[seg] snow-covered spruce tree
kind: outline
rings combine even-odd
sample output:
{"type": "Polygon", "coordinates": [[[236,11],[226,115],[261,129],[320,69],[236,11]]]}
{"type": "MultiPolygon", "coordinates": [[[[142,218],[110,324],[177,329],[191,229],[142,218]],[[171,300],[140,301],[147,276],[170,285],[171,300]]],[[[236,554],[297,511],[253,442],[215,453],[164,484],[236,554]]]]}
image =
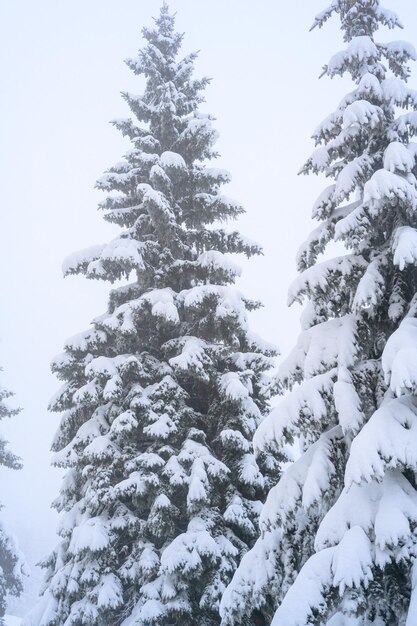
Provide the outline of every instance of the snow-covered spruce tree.
{"type": "Polygon", "coordinates": [[[223,624],[237,624],[257,606],[267,615],[272,606],[277,612],[270,616],[273,626],[415,626],[417,622],[417,262],[417,144],[411,140],[417,133],[417,92],[407,87],[408,60],[417,58],[413,47],[402,41],[380,42],[374,37],[379,26],[400,27],[399,18],[376,0],[335,0],[313,23],[320,28],[334,12],[340,17],[346,48],[334,56],[323,70],[329,77],[349,73],[356,86],[313,134],[318,147],[301,171],[325,174],[332,182],[315,202],[312,216],[320,222],[298,254],[299,276],[290,289],[289,302],[308,300],[302,319],[302,332],[295,348],[279,369],[278,385],[290,391],[257,430],[254,448],[280,451],[285,442],[299,440],[302,456],[288,468],[271,492],[261,515],[261,535],[252,551],[247,554],[225,594],[222,606],[223,624]],[[345,243],[347,253],[334,259],[318,258],[332,240],[345,243]]]}
{"type": "MultiPolygon", "coordinates": [[[[13,595],[18,596],[22,590],[22,559],[15,540],[0,521],[0,626],[3,626],[4,622],[3,618],[6,611],[6,599],[8,595],[13,595]]],[[[9,450],[7,445],[8,443],[0,433],[0,467],[15,469],[21,468],[21,460],[9,450]]],[[[8,405],[7,399],[14,394],[0,386],[0,420],[11,417],[19,413],[19,409],[13,409],[8,405]]]]}
{"type": "MultiPolygon", "coordinates": [[[[124,159],[98,180],[97,187],[109,195],[99,207],[105,211],[105,219],[123,228],[114,241],[71,256],[65,263],[64,274],[82,273],[88,278],[112,281],[128,277],[131,282],[110,292],[108,311],[93,321],[93,328],[67,341],[64,353],[53,362],[53,369],[65,383],[51,405],[52,410],[65,412],[53,445],[56,465],[68,468],[56,506],[62,512],[59,547],[45,565],[49,568],[43,598],[25,622],[38,626],[217,625],[219,600],[241,557],[256,539],[258,514],[269,484],[254,458],[251,441],[256,428],[267,407],[265,370],[270,367],[272,351],[248,329],[247,312],[257,306],[231,286],[239,270],[228,253],[258,254],[260,247],[220,224],[242,213],[241,205],[220,194],[220,186],[230,180],[227,171],[208,167],[206,162],[217,155],[212,148],[216,138],[210,117],[198,111],[206,81],[192,78],[194,54],[176,60],[183,36],[174,31],[174,19],[164,4],[154,29],[143,29],[146,44],[137,58],[126,61],[135,74],[147,77],[144,95],[123,94],[135,118],[113,122],[132,143],[124,159]]],[[[265,455],[265,473],[273,472],[273,466],[265,455]]]]}

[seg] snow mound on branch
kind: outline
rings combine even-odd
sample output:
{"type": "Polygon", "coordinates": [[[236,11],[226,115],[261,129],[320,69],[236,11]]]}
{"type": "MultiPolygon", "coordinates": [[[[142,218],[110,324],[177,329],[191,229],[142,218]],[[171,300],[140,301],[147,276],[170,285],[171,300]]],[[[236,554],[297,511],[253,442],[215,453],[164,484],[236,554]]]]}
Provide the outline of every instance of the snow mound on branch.
{"type": "Polygon", "coordinates": [[[391,142],[384,152],[384,169],[385,169],[393,173],[397,172],[404,173],[409,173],[413,169],[415,162],[414,156],[407,147],[399,142],[391,142]]]}
{"type": "Polygon", "coordinates": [[[372,104],[365,100],[358,100],[347,106],[343,114],[343,127],[346,128],[354,124],[364,125],[369,124],[370,128],[375,128],[378,124],[383,116],[383,112],[381,108],[372,104]]]}
{"type": "Polygon", "coordinates": [[[62,268],[65,275],[83,272],[90,278],[106,277],[105,263],[117,263],[130,268],[144,269],[144,262],[142,256],[143,243],[127,237],[118,237],[107,244],[103,245],[97,245],[77,252],[70,255],[64,260],[62,268]]]}
{"type": "Polygon", "coordinates": [[[362,585],[366,587],[372,579],[372,548],[370,540],[359,526],[354,526],[347,531],[338,546],[327,548],[313,555],[302,568],[298,576],[284,598],[273,619],[271,626],[306,626],[311,623],[311,619],[318,607],[327,605],[326,596],[332,587],[339,587],[339,592],[343,594],[345,587],[358,588],[362,585]]]}
{"type": "Polygon", "coordinates": [[[123,588],[120,579],[114,574],[110,573],[102,577],[100,584],[97,600],[97,606],[100,608],[110,608],[114,609],[122,605],[123,601],[123,588]]]}
{"type": "Polygon", "coordinates": [[[339,203],[348,198],[355,189],[360,181],[366,178],[366,175],[372,171],[373,159],[368,155],[364,154],[354,159],[342,168],[337,178],[335,194],[335,201],[339,203]]]}
{"type": "Polygon", "coordinates": [[[276,577],[275,564],[275,550],[279,549],[282,536],[282,529],[277,529],[258,538],[253,548],[243,555],[240,567],[235,572],[231,583],[227,586],[220,603],[220,615],[227,626],[237,623],[233,619],[229,620],[229,614],[233,616],[233,612],[237,610],[243,616],[249,608],[255,606],[261,590],[270,589],[271,581],[276,577]]]}
{"type": "Polygon", "coordinates": [[[359,282],[357,287],[352,305],[352,307],[355,312],[359,312],[364,309],[372,311],[381,301],[386,287],[384,276],[380,273],[380,260],[376,259],[370,262],[359,282]]]}
{"type": "Polygon", "coordinates": [[[377,47],[373,41],[369,36],[358,36],[352,38],[348,45],[346,56],[349,61],[355,60],[362,61],[371,58],[376,58],[378,55],[378,51],[377,47]]]}
{"type": "Polygon", "coordinates": [[[312,211],[312,219],[323,219],[323,217],[329,215],[331,211],[334,207],[334,198],[336,186],[334,183],[323,190],[318,197],[313,206],[312,211]]]}
{"type": "Polygon", "coordinates": [[[101,259],[104,261],[128,261],[129,263],[137,265],[138,268],[143,268],[144,264],[141,253],[140,251],[143,245],[142,243],[128,238],[119,238],[115,239],[105,246],[101,254],[101,259]]]}
{"type": "Polygon", "coordinates": [[[145,293],[138,298],[120,306],[111,315],[104,318],[101,323],[106,327],[112,330],[119,328],[124,332],[135,332],[135,327],[133,319],[133,313],[142,311],[147,303],[150,306],[152,315],[156,317],[175,324],[179,322],[179,316],[177,308],[174,301],[176,294],[171,288],[164,288],[162,289],[155,289],[145,293]]]}
{"type": "Polygon", "coordinates": [[[317,296],[325,291],[332,282],[339,279],[339,289],[343,289],[343,286],[349,281],[353,279],[357,273],[366,268],[367,264],[362,255],[348,254],[318,263],[314,266],[309,268],[300,274],[293,282],[290,286],[288,293],[288,305],[298,302],[302,303],[305,295],[317,296]]]}
{"type": "Polygon", "coordinates": [[[73,554],[78,554],[88,550],[95,552],[101,551],[107,548],[109,543],[109,535],[106,520],[100,517],[93,517],[88,519],[83,523],[75,528],[72,533],[72,536],[69,547],[69,551],[73,554]]]}
{"type": "Polygon", "coordinates": [[[206,268],[210,268],[214,270],[222,270],[233,275],[237,276],[241,276],[241,269],[229,256],[222,253],[216,250],[208,250],[200,255],[197,261],[200,266],[206,268]]]}
{"type": "Polygon", "coordinates": [[[330,161],[330,156],[327,148],[323,146],[318,148],[312,153],[311,158],[311,163],[313,168],[319,170],[324,170],[328,165],[330,161]]]}
{"type": "Polygon", "coordinates": [[[316,534],[315,549],[317,551],[339,544],[349,529],[355,527],[360,528],[367,534],[374,533],[376,549],[375,554],[375,562],[382,567],[393,558],[407,557],[414,551],[414,545],[410,522],[414,524],[417,518],[417,496],[412,486],[399,470],[388,470],[381,482],[353,484],[348,488],[344,488],[339,498],[323,519],[316,534]]]}
{"type": "Polygon", "coordinates": [[[349,432],[356,433],[364,422],[365,418],[364,414],[361,409],[361,403],[353,382],[351,373],[348,368],[341,366],[338,371],[338,378],[333,387],[334,399],[335,406],[338,416],[338,421],[342,428],[344,433],[349,432]]]}
{"type": "Polygon", "coordinates": [[[379,203],[382,201],[395,201],[399,200],[410,205],[410,210],[414,210],[417,206],[417,191],[415,187],[404,178],[384,169],[382,169],[375,172],[371,178],[364,186],[364,204],[369,206],[372,211],[376,209],[375,213],[378,214],[379,203]]]}
{"type": "Polygon", "coordinates": [[[398,77],[390,77],[381,82],[381,86],[383,93],[385,99],[393,104],[401,105],[407,100],[408,94],[408,89],[406,83],[398,77]]]}
{"type": "Polygon", "coordinates": [[[410,391],[414,392],[417,388],[417,372],[416,368],[417,358],[417,319],[408,317],[403,320],[398,328],[389,338],[384,349],[382,357],[382,365],[385,375],[386,383],[390,385],[391,390],[398,396],[402,395],[405,391],[410,391]]]}
{"type": "Polygon", "coordinates": [[[229,372],[222,375],[220,382],[220,387],[222,391],[226,397],[232,400],[239,400],[248,398],[250,394],[250,390],[243,384],[238,373],[234,372],[229,372]]]}
{"type": "Polygon", "coordinates": [[[333,445],[342,434],[340,427],[335,427],[323,435],[296,461],[286,470],[276,486],[271,489],[260,516],[260,527],[265,531],[277,527],[283,527],[296,509],[300,506],[307,509],[319,501],[321,496],[330,487],[331,479],[335,472],[335,468],[332,461],[333,445]]]}
{"type": "Polygon", "coordinates": [[[271,624],[271,626],[307,626],[309,617],[312,613],[312,609],[318,605],[325,606],[325,593],[332,583],[331,566],[335,548],[329,548],[312,556],[303,567],[299,575],[287,593],[282,603],[276,612],[271,624]]]}
{"type": "Polygon", "coordinates": [[[352,527],[359,527],[367,532],[372,528],[380,495],[380,485],[377,483],[365,484],[361,485],[353,484],[349,489],[344,488],[335,503],[327,513],[321,523],[316,534],[314,546],[317,552],[338,544],[342,539],[345,533],[352,527]]]}
{"type": "Polygon", "coordinates": [[[387,469],[392,469],[403,465],[413,468],[417,468],[417,400],[411,396],[403,396],[386,402],[375,412],[352,443],[350,455],[346,467],[345,484],[348,488],[353,483],[369,482],[376,479],[382,479],[387,469]]]}
{"type": "Polygon", "coordinates": [[[336,369],[327,373],[316,376],[296,388],[281,401],[261,423],[254,436],[254,448],[258,452],[277,445],[281,447],[284,434],[294,432],[301,419],[318,423],[327,416],[327,408],[323,395],[330,395],[333,385],[333,381],[336,376],[336,369]]]}
{"type": "Polygon", "coordinates": [[[394,255],[393,260],[394,264],[398,266],[401,271],[409,264],[417,264],[417,230],[409,226],[401,226],[395,231],[393,245],[393,253],[394,255]]]}
{"type": "Polygon", "coordinates": [[[73,253],[67,256],[64,260],[62,265],[62,269],[64,276],[75,272],[84,264],[88,264],[98,259],[105,247],[105,244],[101,245],[96,245],[73,253]]]}
{"type": "MultiPolygon", "coordinates": [[[[196,572],[200,571],[203,564],[203,559],[207,558],[213,561],[219,559],[224,555],[226,546],[224,541],[221,547],[219,543],[220,537],[216,540],[207,529],[205,522],[200,517],[194,517],[188,524],[187,532],[177,536],[163,552],[161,558],[161,571],[164,573],[173,573],[177,571],[187,571],[196,572]]],[[[232,556],[237,556],[238,551],[231,542],[227,542],[227,553],[232,556]]]]}
{"type": "Polygon", "coordinates": [[[343,366],[348,367],[353,365],[357,350],[355,341],[357,334],[357,320],[354,315],[349,314],[342,317],[329,320],[313,326],[300,334],[296,345],[287,358],[283,361],[278,370],[278,377],[284,384],[297,378],[302,372],[302,378],[309,379],[336,366],[343,366]]]}
{"type": "MultiPolygon", "coordinates": [[[[417,495],[414,489],[405,477],[398,471],[390,471],[385,475],[381,490],[381,497],[375,519],[374,527],[375,529],[375,541],[380,552],[385,550],[388,547],[406,546],[411,537],[411,544],[413,544],[410,520],[415,524],[417,520],[417,495]]],[[[380,555],[379,559],[383,562],[380,555]]]]}
{"type": "Polygon", "coordinates": [[[392,41],[382,45],[388,53],[395,56],[405,59],[417,60],[417,55],[415,47],[409,42],[402,40],[398,40],[396,41],[392,41]]]}
{"type": "Polygon", "coordinates": [[[174,299],[175,293],[169,288],[154,290],[142,296],[142,299],[150,303],[152,308],[152,314],[154,315],[175,323],[179,322],[179,317],[177,309],[174,303],[174,299]]]}
{"type": "Polygon", "coordinates": [[[344,535],[335,552],[332,563],[333,582],[333,586],[339,587],[339,592],[342,596],[346,588],[359,588],[362,582],[366,586],[373,577],[371,568],[372,564],[372,546],[370,540],[363,530],[358,526],[352,526],[344,535]]]}
{"type": "Polygon", "coordinates": [[[167,168],[184,169],[186,168],[186,164],[182,156],[175,152],[170,151],[166,151],[161,154],[159,161],[162,167],[167,168]]]}
{"type": "Polygon", "coordinates": [[[341,72],[347,65],[353,62],[360,63],[366,60],[378,59],[379,55],[378,48],[369,36],[358,36],[352,38],[349,42],[347,49],[339,52],[332,56],[327,66],[327,72],[331,77],[341,72]]]}
{"type": "Polygon", "coordinates": [[[208,344],[202,339],[195,337],[184,337],[183,340],[182,350],[180,354],[169,359],[169,363],[174,369],[176,368],[183,371],[194,370],[204,379],[208,381],[209,377],[205,370],[206,367],[210,360],[206,353],[207,352],[208,344]]]}
{"type": "Polygon", "coordinates": [[[93,346],[99,343],[103,343],[107,340],[107,336],[105,332],[94,329],[88,329],[69,338],[64,344],[65,349],[72,351],[76,351],[85,352],[89,350],[93,344],[93,346]]]}
{"type": "Polygon", "coordinates": [[[185,308],[192,308],[200,306],[206,298],[216,298],[217,304],[214,310],[217,317],[222,318],[233,316],[245,327],[247,320],[245,304],[241,293],[235,289],[226,286],[210,285],[201,285],[190,289],[181,291],[178,295],[178,300],[184,303],[185,308]]]}
{"type": "Polygon", "coordinates": [[[22,620],[21,618],[9,615],[5,615],[4,618],[5,626],[21,626],[22,622],[22,620]]]}

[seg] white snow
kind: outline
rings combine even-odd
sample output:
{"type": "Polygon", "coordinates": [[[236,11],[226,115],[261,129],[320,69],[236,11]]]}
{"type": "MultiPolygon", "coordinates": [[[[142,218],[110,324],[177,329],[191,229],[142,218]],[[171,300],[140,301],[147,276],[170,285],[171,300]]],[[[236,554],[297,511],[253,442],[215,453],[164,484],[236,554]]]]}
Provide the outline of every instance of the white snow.
{"type": "Polygon", "coordinates": [[[316,149],[313,153],[310,158],[311,159],[312,167],[316,170],[321,171],[326,169],[330,162],[330,156],[328,151],[326,147],[323,146],[316,149]]]}
{"type": "Polygon", "coordinates": [[[126,262],[138,269],[142,269],[145,267],[141,252],[143,244],[133,239],[122,237],[118,237],[105,246],[104,247],[101,254],[101,260],[104,261],[126,262]]]}
{"type": "Polygon", "coordinates": [[[178,570],[183,572],[198,571],[202,563],[201,557],[209,557],[214,561],[221,556],[218,546],[215,540],[207,530],[204,521],[199,518],[192,518],[188,525],[187,532],[178,535],[164,550],[161,557],[161,572],[172,573],[178,570]]]}
{"type": "Polygon", "coordinates": [[[368,536],[373,532],[375,536],[375,562],[382,567],[393,558],[408,558],[413,551],[414,545],[411,528],[411,521],[414,525],[417,517],[417,496],[412,486],[399,470],[388,470],[380,482],[373,481],[369,483],[353,484],[348,488],[344,488],[336,503],[325,516],[321,523],[316,536],[315,547],[317,551],[324,549],[330,546],[340,545],[350,528],[359,528],[368,536]]]}
{"type": "Polygon", "coordinates": [[[365,154],[355,158],[344,166],[338,175],[336,185],[334,198],[337,203],[341,202],[349,197],[355,190],[359,182],[365,179],[367,174],[371,172],[373,161],[372,157],[366,154],[365,154]]]}
{"type": "Polygon", "coordinates": [[[347,367],[340,366],[338,370],[338,378],[334,385],[333,390],[335,407],[338,415],[338,421],[342,428],[344,433],[351,432],[356,433],[362,425],[365,419],[365,416],[361,409],[361,403],[358,395],[352,380],[352,376],[347,367]]]}
{"type": "Polygon", "coordinates": [[[305,294],[310,294],[321,293],[335,280],[339,279],[339,289],[343,289],[346,280],[351,279],[354,275],[367,266],[365,261],[361,255],[348,254],[343,256],[333,258],[317,264],[301,273],[293,282],[290,286],[288,293],[288,304],[290,305],[294,302],[302,302],[305,294]]]}
{"type": "Polygon", "coordinates": [[[383,169],[375,172],[372,176],[366,183],[364,187],[364,194],[363,198],[364,204],[368,205],[374,216],[378,214],[381,202],[386,203],[389,201],[397,202],[399,200],[409,205],[409,210],[414,211],[417,207],[417,188],[401,176],[383,169]]]}
{"type": "Polygon", "coordinates": [[[98,552],[103,550],[109,546],[108,522],[103,517],[92,517],[86,519],[82,524],[74,528],[68,550],[72,554],[76,555],[85,551],[98,552]]]}
{"type": "Polygon", "coordinates": [[[195,307],[199,307],[206,299],[215,297],[217,303],[214,310],[215,314],[218,318],[236,317],[241,324],[246,328],[246,309],[242,295],[239,291],[232,287],[212,285],[201,285],[190,289],[181,291],[178,295],[178,300],[183,302],[185,307],[191,309],[195,307]]]}
{"type": "Polygon", "coordinates": [[[198,257],[197,262],[201,267],[209,268],[215,270],[222,270],[234,276],[241,276],[241,269],[238,264],[235,263],[230,255],[224,254],[216,250],[207,250],[198,257]]]}
{"type": "Polygon", "coordinates": [[[381,269],[381,263],[379,259],[375,259],[369,263],[357,286],[352,305],[352,307],[355,312],[359,312],[362,310],[368,310],[372,311],[374,307],[380,304],[385,292],[386,282],[384,277],[379,270],[381,269]]]}
{"type": "Polygon", "coordinates": [[[389,55],[392,55],[397,57],[406,59],[417,60],[417,55],[415,47],[409,42],[402,40],[395,41],[391,41],[382,45],[389,55]]]}
{"type": "Polygon", "coordinates": [[[376,479],[382,479],[387,469],[402,465],[417,467],[417,402],[412,396],[400,396],[402,397],[386,401],[372,416],[352,442],[351,451],[346,467],[345,483],[348,488],[353,483],[359,483],[376,479]]]}
{"type": "Polygon", "coordinates": [[[412,566],[411,570],[412,574],[411,583],[411,595],[407,619],[405,626],[417,626],[417,561],[415,560],[412,566]]]}
{"type": "Polygon", "coordinates": [[[325,600],[324,595],[331,585],[332,581],[332,574],[331,569],[335,548],[328,548],[312,556],[303,567],[299,575],[285,596],[283,601],[276,612],[270,626],[308,626],[313,609],[319,605],[325,605],[325,600]]]}
{"type": "Polygon", "coordinates": [[[300,333],[295,347],[281,364],[278,369],[278,379],[285,381],[297,380],[301,375],[305,380],[325,372],[337,366],[349,367],[353,364],[357,350],[356,340],[357,334],[357,318],[351,313],[340,318],[330,319],[314,326],[300,333]]]}
{"type": "Polygon", "coordinates": [[[254,444],[255,450],[262,450],[277,446],[282,446],[284,433],[287,432],[291,433],[295,431],[301,420],[307,420],[318,423],[327,415],[327,408],[323,395],[329,395],[332,390],[334,378],[336,377],[336,369],[329,372],[315,377],[302,383],[283,399],[260,424],[254,436],[254,444]]]}
{"type": "Polygon", "coordinates": [[[369,36],[358,36],[352,38],[349,42],[347,49],[347,59],[350,61],[355,60],[359,61],[368,60],[372,58],[377,58],[379,54],[376,44],[373,41],[369,36]]]}
{"type": "Polygon", "coordinates": [[[411,533],[410,520],[414,523],[417,521],[417,496],[416,492],[412,486],[399,471],[388,471],[384,478],[380,502],[375,517],[374,528],[375,526],[375,543],[381,551],[385,550],[387,547],[396,546],[400,544],[406,544],[411,537],[411,533]]]}
{"type": "Polygon", "coordinates": [[[179,318],[178,311],[175,302],[176,293],[168,287],[163,289],[155,289],[145,293],[138,298],[120,306],[110,315],[101,320],[101,324],[111,330],[119,328],[123,332],[128,333],[135,332],[135,325],[133,317],[133,313],[143,310],[146,304],[150,305],[152,314],[156,317],[171,323],[179,323],[179,318]]]}
{"type": "Polygon", "coordinates": [[[327,433],[323,434],[301,457],[286,469],[279,481],[270,491],[260,517],[260,528],[265,531],[271,528],[281,527],[285,525],[295,510],[301,507],[307,509],[317,503],[330,486],[331,479],[335,472],[335,468],[332,461],[333,445],[341,436],[341,430],[338,426],[327,433]]]}
{"type": "Polygon", "coordinates": [[[403,114],[397,117],[393,124],[393,128],[397,130],[400,135],[407,137],[408,132],[411,131],[411,135],[415,135],[417,127],[417,111],[412,111],[403,114]]]}
{"type": "Polygon", "coordinates": [[[314,204],[312,210],[312,219],[322,219],[324,216],[329,214],[335,205],[334,197],[336,186],[337,185],[333,184],[324,189],[320,194],[314,204]]]}
{"type": "Polygon", "coordinates": [[[331,77],[343,71],[348,63],[361,63],[366,61],[368,64],[371,60],[379,58],[378,48],[369,36],[358,36],[353,38],[349,41],[347,49],[339,52],[332,56],[327,67],[327,72],[331,77]]]}
{"type": "Polygon", "coordinates": [[[91,378],[95,376],[102,377],[111,378],[126,370],[129,366],[134,365],[139,366],[139,361],[135,356],[127,354],[128,355],[118,355],[115,357],[111,357],[100,356],[93,359],[88,363],[85,369],[85,373],[87,377],[91,378]]]}
{"type": "Polygon", "coordinates": [[[395,76],[387,78],[381,83],[381,87],[383,92],[384,99],[389,102],[398,106],[402,106],[406,104],[410,96],[414,100],[413,92],[401,78],[395,76]]]}
{"type": "Polygon", "coordinates": [[[21,618],[9,615],[6,615],[4,616],[5,626],[20,626],[22,622],[21,618]]]}
{"type": "Polygon", "coordinates": [[[368,537],[360,526],[353,526],[346,531],[336,549],[334,555],[332,563],[333,582],[333,586],[338,586],[341,596],[344,592],[346,587],[351,588],[359,588],[362,582],[366,588],[369,582],[373,577],[371,568],[373,563],[372,554],[372,546],[368,537]]]}
{"type": "Polygon", "coordinates": [[[406,174],[412,170],[415,164],[415,158],[405,145],[399,142],[391,142],[386,149],[384,153],[384,169],[394,173],[396,172],[406,174]]]}
{"type": "MultiPolygon", "coordinates": [[[[223,594],[220,605],[220,615],[224,620],[238,609],[241,615],[249,613],[256,604],[259,596],[264,592],[269,593],[271,589],[271,583],[275,577],[275,552],[279,549],[282,536],[282,529],[276,529],[258,538],[253,548],[243,555],[241,566],[235,572],[232,580],[223,594]]],[[[230,624],[235,622],[226,621],[230,624]]]]}
{"type": "Polygon", "coordinates": [[[100,581],[97,599],[97,606],[100,608],[109,608],[114,609],[120,606],[123,602],[123,588],[120,580],[114,573],[110,573],[103,576],[100,581]]]}
{"type": "Polygon", "coordinates": [[[417,265],[417,230],[410,226],[401,226],[396,229],[394,233],[392,250],[394,255],[393,260],[394,264],[398,266],[401,271],[409,264],[417,265]]]}
{"type": "Polygon", "coordinates": [[[182,156],[175,152],[170,151],[166,151],[161,154],[159,159],[161,166],[164,168],[185,169],[186,168],[186,164],[182,156]]]}
{"type": "Polygon", "coordinates": [[[156,317],[162,318],[173,323],[179,323],[179,317],[177,309],[174,303],[174,299],[175,293],[169,288],[164,289],[152,290],[152,291],[143,295],[142,300],[150,303],[152,308],[152,314],[156,317]]]}
{"type": "Polygon", "coordinates": [[[66,275],[73,273],[79,270],[80,266],[91,263],[99,258],[102,252],[105,247],[104,243],[103,245],[98,245],[92,246],[86,249],[78,251],[67,256],[63,262],[62,267],[63,274],[66,275]]]}
{"type": "Polygon", "coordinates": [[[414,393],[417,389],[417,319],[412,317],[406,317],[401,323],[395,332],[389,338],[384,349],[382,357],[382,365],[386,382],[397,396],[399,396],[408,391],[414,393]]]}
{"type": "Polygon", "coordinates": [[[353,484],[349,489],[344,488],[339,497],[324,517],[318,529],[315,539],[315,550],[320,551],[328,547],[336,545],[340,542],[347,531],[353,527],[361,527],[366,533],[372,528],[374,521],[380,495],[380,486],[375,483],[361,485],[353,484]]]}
{"type": "Polygon", "coordinates": [[[86,352],[93,346],[100,343],[105,343],[107,336],[105,332],[94,329],[89,329],[78,334],[73,336],[66,341],[64,345],[65,348],[72,351],[77,351],[86,352]]]}
{"type": "Polygon", "coordinates": [[[229,372],[222,375],[220,379],[220,388],[222,392],[228,398],[232,400],[239,400],[248,398],[251,390],[242,382],[239,373],[233,372],[229,372]]]}
{"type": "Polygon", "coordinates": [[[210,379],[206,370],[207,366],[211,363],[211,360],[207,353],[208,349],[208,344],[202,339],[195,337],[184,337],[181,353],[177,356],[169,359],[169,364],[175,369],[183,371],[195,371],[202,379],[206,380],[210,379]]]}
{"type": "Polygon", "coordinates": [[[351,125],[368,125],[372,129],[376,127],[384,116],[384,114],[381,108],[372,104],[366,100],[357,100],[346,107],[343,114],[343,126],[345,129],[351,125]]]}

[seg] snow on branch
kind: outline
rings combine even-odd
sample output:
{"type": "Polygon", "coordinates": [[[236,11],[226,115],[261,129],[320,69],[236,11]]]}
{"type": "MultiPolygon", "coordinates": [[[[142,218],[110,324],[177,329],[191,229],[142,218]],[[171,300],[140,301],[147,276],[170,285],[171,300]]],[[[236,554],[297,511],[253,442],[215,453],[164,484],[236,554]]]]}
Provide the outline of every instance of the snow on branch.
{"type": "Polygon", "coordinates": [[[346,468],[345,483],[348,488],[353,483],[382,479],[386,471],[391,468],[404,467],[417,468],[417,401],[411,396],[401,396],[401,397],[386,401],[372,416],[353,441],[350,454],[346,468]]]}

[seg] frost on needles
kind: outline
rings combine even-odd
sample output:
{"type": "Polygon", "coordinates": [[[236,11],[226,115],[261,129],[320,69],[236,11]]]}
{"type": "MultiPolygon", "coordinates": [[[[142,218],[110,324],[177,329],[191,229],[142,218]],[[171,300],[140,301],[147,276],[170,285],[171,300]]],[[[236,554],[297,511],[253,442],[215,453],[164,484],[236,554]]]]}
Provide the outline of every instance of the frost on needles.
{"type": "Polygon", "coordinates": [[[146,626],[155,625],[214,626],[220,622],[218,603],[241,558],[256,539],[260,507],[270,486],[276,463],[266,452],[259,465],[253,454],[252,437],[267,407],[266,373],[275,351],[249,330],[247,312],[259,306],[246,298],[232,285],[240,272],[231,254],[259,255],[259,246],[222,225],[243,212],[241,205],[221,193],[221,187],[231,179],[227,171],[209,166],[217,136],[210,116],[198,112],[207,79],[193,79],[194,54],[177,59],[183,36],[174,31],[174,20],[165,4],[153,29],[144,29],[145,47],[127,63],[134,73],[147,79],[143,95],[123,94],[133,118],[116,120],[112,123],[131,141],[126,156],[99,179],[96,186],[108,195],[100,206],[106,220],[121,227],[120,234],[113,240],[73,255],[64,262],[64,272],[112,282],[123,278],[125,284],[110,291],[108,311],[95,319],[91,328],[67,341],[64,353],[55,359],[52,367],[64,384],[51,403],[51,410],[64,413],[53,444],[55,464],[67,470],[55,506],[61,513],[59,546],[46,562],[47,574],[42,598],[24,623],[28,626],[146,626]]]}
{"type": "MultiPolygon", "coordinates": [[[[24,560],[21,554],[14,537],[0,519],[0,626],[4,624],[4,617],[7,606],[7,595],[18,596],[22,591],[22,586],[24,571],[24,560]]],[[[8,449],[8,443],[0,433],[0,467],[2,474],[2,482],[6,477],[4,468],[15,469],[21,469],[21,462],[19,458],[8,449]]],[[[14,394],[0,385],[0,421],[6,418],[10,418],[18,414],[20,410],[9,406],[8,399],[14,394]]],[[[0,509],[3,508],[0,501],[0,509]]]]}
{"type": "Polygon", "coordinates": [[[289,302],[306,302],[298,344],[280,367],[276,385],[287,394],[258,429],[255,438],[256,450],[280,453],[285,445],[297,441],[301,450],[300,458],[286,469],[277,485],[271,489],[260,517],[261,533],[254,548],[246,554],[222,601],[223,626],[241,625],[256,607],[273,626],[417,626],[417,271],[417,191],[416,176],[417,92],[408,86],[408,61],[417,59],[413,46],[403,41],[380,42],[376,34],[379,27],[401,27],[398,17],[375,0],[336,0],[315,19],[314,26],[322,26],[335,12],[340,18],[346,48],[332,57],[323,72],[330,77],[349,73],[355,87],[313,133],[317,146],[301,172],[324,174],[330,181],[313,206],[313,216],[319,223],[297,255],[299,275],[289,290],[289,302]],[[343,242],[347,251],[339,257],[321,256],[329,242],[343,242]]]}

